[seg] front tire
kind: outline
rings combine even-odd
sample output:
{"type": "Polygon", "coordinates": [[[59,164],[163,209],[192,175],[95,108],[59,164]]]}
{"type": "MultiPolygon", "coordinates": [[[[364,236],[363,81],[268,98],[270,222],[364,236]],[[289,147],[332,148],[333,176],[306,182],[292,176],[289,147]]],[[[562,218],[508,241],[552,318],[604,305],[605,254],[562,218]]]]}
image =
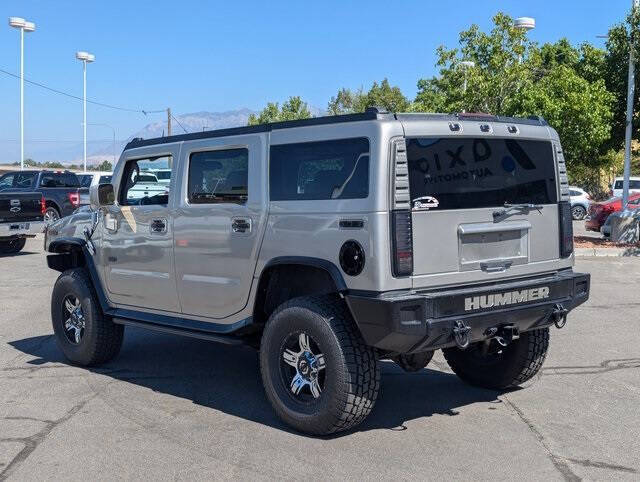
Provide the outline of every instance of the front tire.
{"type": "Polygon", "coordinates": [[[299,431],[317,435],[324,435],[350,429],[362,422],[373,409],[379,390],[380,374],[375,350],[365,344],[344,302],[337,296],[297,297],[283,304],[270,316],[263,333],[260,351],[261,372],[266,395],[278,416],[286,423],[299,431]]]}
{"type": "Polygon", "coordinates": [[[54,285],[51,304],[52,323],[57,343],[67,359],[76,364],[84,366],[90,366],[104,363],[112,359],[119,353],[123,341],[124,327],[114,323],[103,314],[92,286],[92,282],[84,269],[76,268],[65,271],[61,274],[54,285]]]}
{"type": "Polygon", "coordinates": [[[469,346],[465,351],[457,348],[448,348],[443,350],[444,357],[452,370],[463,380],[473,385],[485,388],[502,390],[522,385],[535,377],[543,365],[549,346],[549,328],[543,328],[522,333],[519,339],[511,342],[508,346],[496,353],[482,354],[482,342],[469,346]]]}
{"type": "Polygon", "coordinates": [[[21,251],[24,247],[26,243],[26,238],[16,238],[5,241],[0,241],[0,254],[15,254],[21,251]]]}

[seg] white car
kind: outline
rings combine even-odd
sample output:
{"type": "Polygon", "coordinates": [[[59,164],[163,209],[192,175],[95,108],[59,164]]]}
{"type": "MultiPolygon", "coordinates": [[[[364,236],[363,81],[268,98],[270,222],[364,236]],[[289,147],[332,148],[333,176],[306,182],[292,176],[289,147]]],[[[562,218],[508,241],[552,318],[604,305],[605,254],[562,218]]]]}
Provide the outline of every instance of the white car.
{"type": "MultiPolygon", "coordinates": [[[[611,197],[622,197],[623,193],[623,177],[617,177],[612,184],[611,191],[611,197]]],[[[633,193],[640,192],[640,177],[630,177],[629,188],[629,193],[633,193]]]]}
{"type": "Polygon", "coordinates": [[[574,186],[570,186],[570,200],[571,206],[572,216],[574,220],[582,220],[586,215],[589,209],[591,199],[588,193],[582,189],[574,186]]]}
{"type": "MultiPolygon", "coordinates": [[[[141,200],[145,198],[150,198],[156,196],[168,196],[169,190],[169,185],[159,183],[156,176],[150,172],[146,171],[142,171],[138,174],[132,173],[132,187],[127,191],[127,200],[141,200]]],[[[141,205],[145,203],[145,201],[141,201],[141,205]]]]}
{"type": "Polygon", "coordinates": [[[86,173],[76,174],[79,179],[81,188],[79,192],[80,196],[80,205],[89,205],[89,190],[91,186],[111,183],[113,173],[104,171],[92,171],[86,173]]]}
{"type": "Polygon", "coordinates": [[[150,169],[144,172],[149,172],[157,177],[157,181],[159,184],[168,185],[170,184],[171,173],[171,169],[150,169]]]}

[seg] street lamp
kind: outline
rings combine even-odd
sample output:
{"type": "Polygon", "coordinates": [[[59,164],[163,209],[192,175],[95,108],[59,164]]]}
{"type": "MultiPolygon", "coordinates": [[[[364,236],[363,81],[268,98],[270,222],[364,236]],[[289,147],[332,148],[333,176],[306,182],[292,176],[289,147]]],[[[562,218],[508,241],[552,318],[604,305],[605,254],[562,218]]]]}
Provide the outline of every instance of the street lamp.
{"type": "Polygon", "coordinates": [[[107,124],[101,123],[89,123],[86,125],[93,126],[101,126],[106,127],[111,129],[113,134],[113,141],[112,145],[113,153],[113,162],[112,166],[115,167],[116,159],[115,138],[115,129],[111,126],[107,124]]]}
{"type": "Polygon", "coordinates": [[[86,119],[86,67],[87,63],[95,62],[95,57],[94,55],[84,51],[77,51],[75,57],[83,63],[83,147],[84,173],[87,169],[87,145],[86,126],[87,128],[86,119]]]}
{"type": "Polygon", "coordinates": [[[20,140],[20,160],[21,170],[24,169],[24,32],[35,32],[35,23],[27,21],[25,19],[18,17],[10,17],[8,21],[10,26],[20,30],[20,140]]]}
{"type": "MultiPolygon", "coordinates": [[[[530,17],[519,17],[514,20],[514,28],[522,30],[526,33],[536,27],[536,23],[534,18],[530,17]]],[[[519,63],[522,63],[522,53],[519,56],[519,63]]],[[[522,41],[521,44],[522,46],[522,41]]]]}
{"type": "MultiPolygon", "coordinates": [[[[464,71],[463,91],[463,95],[466,94],[467,88],[467,71],[470,69],[475,67],[475,62],[471,61],[461,61],[459,65],[464,71]]],[[[463,113],[466,112],[466,109],[463,109],[463,113]]]]}

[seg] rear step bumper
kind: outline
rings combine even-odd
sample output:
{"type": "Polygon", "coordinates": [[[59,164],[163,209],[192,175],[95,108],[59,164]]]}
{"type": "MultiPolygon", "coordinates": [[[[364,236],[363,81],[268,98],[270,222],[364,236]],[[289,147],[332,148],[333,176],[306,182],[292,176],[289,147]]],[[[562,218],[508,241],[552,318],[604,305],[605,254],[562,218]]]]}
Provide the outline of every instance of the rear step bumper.
{"type": "Polygon", "coordinates": [[[454,330],[464,326],[470,343],[486,340],[495,328],[511,326],[522,332],[549,326],[558,320],[559,313],[565,314],[589,299],[590,275],[564,270],[552,275],[515,281],[432,291],[421,291],[378,293],[352,291],[345,294],[348,305],[366,343],[380,349],[396,353],[409,353],[456,346],[454,330]]]}

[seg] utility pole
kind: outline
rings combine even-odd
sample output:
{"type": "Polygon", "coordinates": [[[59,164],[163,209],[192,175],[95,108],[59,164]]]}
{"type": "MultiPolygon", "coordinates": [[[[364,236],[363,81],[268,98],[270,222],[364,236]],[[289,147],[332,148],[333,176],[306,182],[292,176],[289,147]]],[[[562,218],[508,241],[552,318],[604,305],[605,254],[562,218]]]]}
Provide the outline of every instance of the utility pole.
{"type": "MultiPolygon", "coordinates": [[[[625,145],[624,168],[623,188],[622,209],[626,209],[628,203],[629,193],[629,181],[630,175],[631,153],[632,127],[635,85],[634,44],[633,31],[630,32],[631,37],[629,45],[628,83],[627,98],[626,126],[625,133],[625,145]]],[[[632,14],[635,13],[640,3],[640,0],[633,0],[632,5],[632,14]]]]}
{"type": "Polygon", "coordinates": [[[171,136],[172,127],[171,126],[171,108],[167,108],[167,122],[168,130],[167,128],[168,136],[171,136]]]}

